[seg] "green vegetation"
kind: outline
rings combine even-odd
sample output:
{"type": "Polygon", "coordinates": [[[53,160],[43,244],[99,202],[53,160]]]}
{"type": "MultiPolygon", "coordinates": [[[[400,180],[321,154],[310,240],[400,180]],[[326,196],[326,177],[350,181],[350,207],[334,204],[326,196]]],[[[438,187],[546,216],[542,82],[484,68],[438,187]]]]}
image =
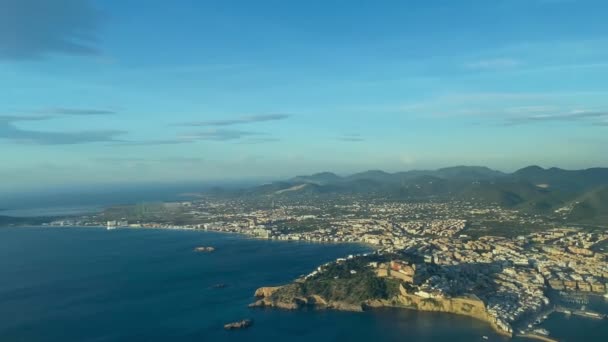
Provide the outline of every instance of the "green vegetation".
{"type": "Polygon", "coordinates": [[[361,272],[363,273],[336,279],[319,279],[311,280],[301,284],[302,292],[306,295],[316,294],[328,299],[335,301],[342,301],[350,303],[358,303],[370,299],[385,299],[389,298],[389,294],[386,283],[383,279],[376,277],[372,272],[361,272]]]}
{"type": "Polygon", "coordinates": [[[572,210],[568,216],[569,220],[579,222],[600,223],[604,223],[608,222],[608,186],[603,186],[602,188],[596,189],[585,194],[576,200],[572,210]]]}
{"type": "MultiPolygon", "coordinates": [[[[321,173],[310,176],[299,176],[287,181],[268,184],[247,190],[248,195],[271,199],[326,200],[340,198],[340,196],[363,197],[368,200],[377,199],[396,201],[410,201],[429,200],[448,201],[453,200],[468,201],[485,205],[494,205],[528,214],[542,215],[560,219],[561,224],[583,223],[590,224],[608,224],[608,168],[595,168],[583,170],[566,170],[555,168],[546,169],[536,166],[527,167],[510,174],[500,172],[483,167],[459,166],[431,171],[427,170],[390,173],[376,170],[368,171],[344,177],[329,173],[321,173]],[[574,207],[568,216],[558,216],[555,211],[568,206],[574,207]]],[[[507,236],[523,233],[510,230],[507,236]]],[[[328,207],[325,212],[333,214],[332,209],[328,207]]]]}
{"type": "Polygon", "coordinates": [[[368,262],[388,259],[389,256],[370,256],[366,257],[360,257],[342,262],[329,265],[323,272],[309,279],[302,282],[297,282],[280,289],[274,296],[278,300],[288,300],[295,297],[304,296],[318,295],[327,300],[344,302],[352,304],[359,304],[366,300],[377,299],[389,299],[395,297],[399,292],[399,282],[393,279],[378,278],[372,268],[368,266],[368,262]]]}
{"type": "Polygon", "coordinates": [[[330,227],[328,222],[314,219],[305,219],[307,220],[294,221],[296,220],[275,223],[278,231],[286,233],[299,233],[308,232],[316,230],[320,228],[328,228],[330,227]]]}
{"type": "Polygon", "coordinates": [[[196,223],[204,223],[201,219],[188,212],[188,208],[182,206],[177,203],[166,203],[155,202],[151,203],[142,203],[134,205],[128,205],[111,207],[96,216],[100,221],[119,220],[125,220],[132,223],[137,222],[150,222],[165,223],[181,225],[196,223]]]}

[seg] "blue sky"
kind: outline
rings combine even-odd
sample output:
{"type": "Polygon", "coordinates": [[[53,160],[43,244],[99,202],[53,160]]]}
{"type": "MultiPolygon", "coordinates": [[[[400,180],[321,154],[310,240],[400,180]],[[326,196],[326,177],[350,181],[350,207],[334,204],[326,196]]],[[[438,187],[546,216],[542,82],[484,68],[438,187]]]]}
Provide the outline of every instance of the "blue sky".
{"type": "Polygon", "coordinates": [[[605,21],[608,5],[605,1],[532,0],[424,1],[156,1],[0,0],[0,177],[0,191],[78,184],[148,181],[162,182],[251,178],[271,179],[328,170],[343,173],[374,169],[392,171],[462,165],[483,165],[508,171],[532,164],[570,168],[608,166],[608,26],[605,21]]]}

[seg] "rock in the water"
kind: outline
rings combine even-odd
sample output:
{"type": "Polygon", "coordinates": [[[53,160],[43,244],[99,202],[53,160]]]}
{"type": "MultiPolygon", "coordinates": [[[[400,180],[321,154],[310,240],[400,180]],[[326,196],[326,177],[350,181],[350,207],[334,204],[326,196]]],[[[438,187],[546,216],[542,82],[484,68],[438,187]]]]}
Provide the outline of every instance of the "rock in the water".
{"type": "Polygon", "coordinates": [[[228,323],[224,325],[224,329],[229,330],[240,329],[249,328],[253,323],[254,322],[250,319],[245,319],[243,320],[231,323],[228,323]]]}
{"type": "Polygon", "coordinates": [[[215,248],[210,246],[199,246],[201,247],[196,247],[194,250],[197,252],[211,252],[215,251],[215,248]]]}

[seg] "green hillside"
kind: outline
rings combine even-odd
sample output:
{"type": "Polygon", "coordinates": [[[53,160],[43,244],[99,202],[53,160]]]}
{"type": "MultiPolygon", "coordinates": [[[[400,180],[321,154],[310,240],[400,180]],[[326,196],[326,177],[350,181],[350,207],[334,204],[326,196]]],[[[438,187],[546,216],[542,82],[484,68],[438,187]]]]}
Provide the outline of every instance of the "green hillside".
{"type": "Polygon", "coordinates": [[[585,194],[576,200],[573,208],[569,215],[569,219],[575,221],[594,223],[604,223],[608,222],[608,186],[603,186],[603,187],[593,190],[585,194]]]}

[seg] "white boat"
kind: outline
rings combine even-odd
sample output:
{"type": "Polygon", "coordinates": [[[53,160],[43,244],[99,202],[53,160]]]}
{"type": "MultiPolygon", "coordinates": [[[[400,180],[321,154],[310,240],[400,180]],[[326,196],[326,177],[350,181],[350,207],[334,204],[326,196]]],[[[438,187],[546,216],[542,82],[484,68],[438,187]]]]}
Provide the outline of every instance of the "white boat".
{"type": "Polygon", "coordinates": [[[549,331],[545,329],[541,328],[537,328],[539,329],[534,329],[533,332],[540,335],[547,336],[549,335],[549,331]]]}

